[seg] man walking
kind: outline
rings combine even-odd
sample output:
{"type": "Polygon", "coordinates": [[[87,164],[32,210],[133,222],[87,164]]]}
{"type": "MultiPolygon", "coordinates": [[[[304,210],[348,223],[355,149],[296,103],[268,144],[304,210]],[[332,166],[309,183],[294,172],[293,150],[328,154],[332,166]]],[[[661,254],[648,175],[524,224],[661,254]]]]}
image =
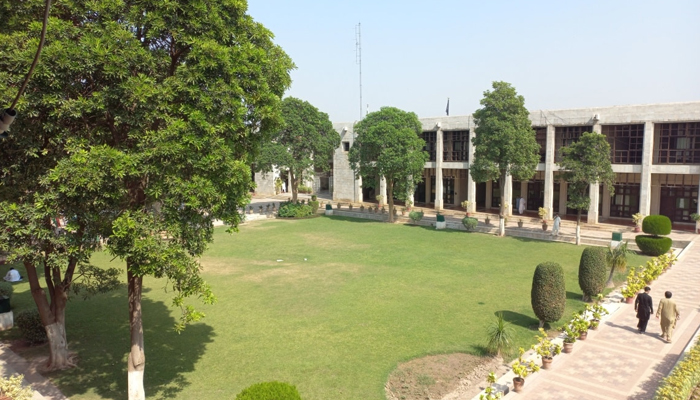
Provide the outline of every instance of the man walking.
{"type": "Polygon", "coordinates": [[[561,219],[558,213],[556,214],[555,214],[553,222],[552,234],[550,235],[554,236],[558,236],[561,222],[561,219]]]}
{"type": "Polygon", "coordinates": [[[646,286],[643,293],[638,294],[635,301],[635,310],[637,313],[636,315],[639,321],[637,326],[639,335],[645,332],[651,314],[653,314],[653,302],[652,298],[649,294],[651,288],[648,286],[646,286]]]}
{"type": "Polygon", "coordinates": [[[666,290],[665,294],[665,298],[661,300],[657,309],[656,318],[660,317],[660,321],[662,332],[662,337],[667,343],[671,343],[672,339],[673,330],[675,327],[676,321],[681,317],[675,302],[671,300],[672,292],[666,290]]]}

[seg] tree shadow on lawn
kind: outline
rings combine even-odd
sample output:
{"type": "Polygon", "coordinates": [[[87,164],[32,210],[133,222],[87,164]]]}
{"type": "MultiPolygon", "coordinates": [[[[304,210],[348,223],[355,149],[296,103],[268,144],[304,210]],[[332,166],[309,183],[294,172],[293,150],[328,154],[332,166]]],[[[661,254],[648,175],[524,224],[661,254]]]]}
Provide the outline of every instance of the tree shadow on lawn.
{"type": "Polygon", "coordinates": [[[494,313],[495,317],[501,312],[503,316],[503,319],[507,322],[524,328],[536,330],[540,321],[530,316],[508,310],[501,310],[494,313]]]}
{"type": "MultiPolygon", "coordinates": [[[[123,399],[127,389],[127,366],[126,361],[130,347],[130,338],[128,316],[128,306],[126,290],[121,290],[87,300],[82,306],[75,303],[83,300],[72,301],[68,306],[69,311],[67,331],[70,349],[78,354],[78,366],[70,370],[54,372],[48,375],[54,380],[65,395],[69,397],[93,391],[105,399],[123,399]]],[[[144,382],[145,390],[149,397],[175,398],[189,383],[184,374],[194,371],[196,362],[206,353],[206,344],[212,342],[215,335],[211,326],[201,323],[189,325],[182,334],[175,333],[174,326],[176,321],[171,315],[171,310],[162,302],[143,297],[142,302],[144,325],[144,343],[146,359],[144,382]]]]}

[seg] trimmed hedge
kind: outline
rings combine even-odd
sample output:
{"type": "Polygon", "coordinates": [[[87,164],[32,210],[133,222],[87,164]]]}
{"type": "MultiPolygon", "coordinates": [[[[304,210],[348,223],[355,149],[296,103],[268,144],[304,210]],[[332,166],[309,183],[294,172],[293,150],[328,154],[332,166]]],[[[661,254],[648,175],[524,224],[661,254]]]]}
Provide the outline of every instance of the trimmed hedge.
{"type": "Polygon", "coordinates": [[[423,218],[424,214],[423,212],[413,211],[409,213],[409,218],[415,223],[419,222],[422,218],[423,218]]]}
{"type": "Polygon", "coordinates": [[[6,296],[5,297],[11,298],[14,291],[14,288],[12,284],[8,282],[2,281],[0,281],[0,297],[6,296]]]}
{"type": "Polygon", "coordinates": [[[287,202],[281,204],[278,213],[278,217],[289,218],[300,218],[310,216],[314,214],[312,206],[303,204],[287,202]]]}
{"type": "Polygon", "coordinates": [[[580,261],[579,268],[579,284],[584,296],[584,301],[588,301],[604,290],[608,274],[608,267],[606,259],[608,248],[598,247],[588,247],[583,250],[580,261]]]}
{"type": "Polygon", "coordinates": [[[236,396],[235,400],[302,400],[295,386],[281,382],[273,381],[271,382],[264,382],[255,384],[245,389],[236,396]]]}
{"type": "Polygon", "coordinates": [[[535,314],[541,323],[558,321],[562,317],[565,310],[566,300],[566,294],[564,274],[563,268],[558,263],[552,262],[544,262],[537,266],[534,273],[531,294],[531,304],[535,314]]]}
{"type": "Polygon", "coordinates": [[[676,366],[667,377],[663,379],[661,384],[658,388],[653,400],[686,400],[700,383],[700,340],[696,342],[683,359],[676,366]]]}
{"type": "Polygon", "coordinates": [[[312,200],[308,202],[308,205],[312,207],[312,213],[315,214],[319,208],[320,205],[318,201],[316,200],[312,200]]]}
{"type": "Polygon", "coordinates": [[[635,237],[635,241],[640,250],[645,254],[653,256],[658,256],[667,253],[671,249],[672,245],[672,239],[668,237],[664,237],[649,235],[638,235],[635,237]]]}
{"type": "Polygon", "coordinates": [[[19,329],[23,338],[32,343],[41,343],[47,341],[46,331],[41,321],[39,313],[35,308],[30,310],[24,310],[18,313],[15,319],[15,324],[19,329]]]}
{"type": "Polygon", "coordinates": [[[472,231],[476,228],[478,224],[478,220],[476,218],[470,217],[466,217],[462,219],[462,222],[467,231],[472,231]]]}
{"type": "Polygon", "coordinates": [[[643,232],[649,235],[653,235],[657,236],[670,234],[672,229],[672,225],[671,221],[667,216],[661,215],[650,215],[645,217],[642,223],[642,228],[643,232]]]}

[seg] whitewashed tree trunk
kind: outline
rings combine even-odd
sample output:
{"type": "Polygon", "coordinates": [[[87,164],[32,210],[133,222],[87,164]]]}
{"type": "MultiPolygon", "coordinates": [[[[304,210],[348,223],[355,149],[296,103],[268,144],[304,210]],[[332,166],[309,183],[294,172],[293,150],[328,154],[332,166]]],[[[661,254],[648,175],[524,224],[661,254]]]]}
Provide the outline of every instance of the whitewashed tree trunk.
{"type": "Polygon", "coordinates": [[[577,225],[576,228],[576,245],[580,245],[581,241],[580,228],[581,227],[577,225]]]}
{"type": "Polygon", "coordinates": [[[128,267],[128,291],[131,343],[131,347],[128,359],[128,400],[145,400],[145,392],[143,384],[145,367],[145,360],[144,341],[142,319],[141,301],[142,289],[142,277],[135,276],[128,267]]]}

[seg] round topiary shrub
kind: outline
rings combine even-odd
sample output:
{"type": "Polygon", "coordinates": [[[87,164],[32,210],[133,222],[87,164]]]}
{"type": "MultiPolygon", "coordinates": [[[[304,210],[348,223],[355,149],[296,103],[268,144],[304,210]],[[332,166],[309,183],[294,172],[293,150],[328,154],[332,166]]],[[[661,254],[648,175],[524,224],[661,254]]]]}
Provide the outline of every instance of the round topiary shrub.
{"type": "Polygon", "coordinates": [[[652,256],[658,256],[667,253],[671,249],[672,245],[672,239],[668,237],[664,237],[648,235],[637,235],[635,238],[635,242],[639,248],[644,254],[652,256]]]}
{"type": "Polygon", "coordinates": [[[666,216],[662,215],[650,215],[645,217],[642,223],[642,228],[643,232],[649,235],[659,236],[663,235],[667,235],[671,233],[672,228],[672,224],[670,219],[666,216]]]}
{"type": "Polygon", "coordinates": [[[472,231],[476,228],[478,224],[478,220],[475,218],[470,217],[466,217],[462,219],[462,222],[467,231],[472,231]]]}
{"type": "Polygon", "coordinates": [[[566,300],[566,292],[563,268],[557,263],[551,262],[544,262],[537,266],[534,273],[531,294],[531,303],[534,313],[540,321],[540,327],[544,326],[544,322],[553,322],[558,321],[562,317],[565,310],[566,300]]]}
{"type": "Polygon", "coordinates": [[[18,313],[15,319],[15,324],[19,329],[23,338],[32,343],[41,343],[46,341],[47,337],[45,329],[41,321],[39,313],[35,308],[30,310],[24,310],[18,313]]]}
{"type": "Polygon", "coordinates": [[[273,381],[254,384],[245,389],[236,396],[235,400],[302,400],[295,386],[286,383],[273,381]]]}
{"type": "Polygon", "coordinates": [[[419,222],[423,217],[425,213],[417,211],[413,211],[409,213],[409,219],[415,223],[419,222]]]}
{"type": "Polygon", "coordinates": [[[605,286],[608,271],[606,257],[607,249],[602,247],[588,247],[583,250],[580,261],[579,268],[579,284],[583,294],[583,301],[590,301],[593,297],[602,292],[605,286]]]}
{"type": "Polygon", "coordinates": [[[11,283],[3,281],[0,281],[0,298],[4,297],[8,297],[8,298],[12,297],[12,295],[14,291],[13,285],[11,283]]]}

